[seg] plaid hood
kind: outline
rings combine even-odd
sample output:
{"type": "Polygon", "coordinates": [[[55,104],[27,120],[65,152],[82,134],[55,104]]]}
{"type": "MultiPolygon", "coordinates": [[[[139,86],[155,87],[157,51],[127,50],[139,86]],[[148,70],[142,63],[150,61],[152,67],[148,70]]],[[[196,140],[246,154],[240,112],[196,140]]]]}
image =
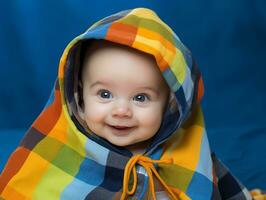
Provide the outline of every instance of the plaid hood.
{"type": "Polygon", "coordinates": [[[57,81],[47,104],[42,112],[34,122],[19,145],[10,158],[0,177],[0,193],[2,199],[122,199],[154,199],[156,194],[156,199],[228,199],[234,196],[237,199],[250,199],[247,190],[232,176],[215,156],[211,154],[206,133],[202,111],[199,103],[203,95],[203,84],[201,75],[190,52],[181,42],[171,28],[167,25],[151,10],[144,8],[138,8],[130,10],[123,11],[107,17],[95,23],[84,33],[72,40],[66,48],[61,58],[59,68],[57,81]],[[132,156],[131,152],[124,148],[118,147],[99,137],[88,130],[77,114],[78,98],[78,78],[82,45],[90,39],[102,39],[121,44],[152,55],[155,59],[158,66],[171,91],[171,97],[160,128],[152,140],[144,155],[132,156]]]}

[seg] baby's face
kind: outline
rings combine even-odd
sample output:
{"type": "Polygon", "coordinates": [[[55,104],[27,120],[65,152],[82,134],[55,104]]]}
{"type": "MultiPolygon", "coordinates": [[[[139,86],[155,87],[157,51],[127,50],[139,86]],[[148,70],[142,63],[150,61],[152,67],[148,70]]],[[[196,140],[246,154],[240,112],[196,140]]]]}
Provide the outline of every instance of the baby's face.
{"type": "Polygon", "coordinates": [[[86,122],[90,130],[99,136],[118,146],[126,146],[147,140],[154,136],[160,126],[168,97],[168,87],[163,79],[154,59],[142,53],[132,50],[109,46],[99,50],[90,55],[90,57],[85,63],[82,77],[83,81],[83,92],[84,108],[82,117],[86,122]]]}

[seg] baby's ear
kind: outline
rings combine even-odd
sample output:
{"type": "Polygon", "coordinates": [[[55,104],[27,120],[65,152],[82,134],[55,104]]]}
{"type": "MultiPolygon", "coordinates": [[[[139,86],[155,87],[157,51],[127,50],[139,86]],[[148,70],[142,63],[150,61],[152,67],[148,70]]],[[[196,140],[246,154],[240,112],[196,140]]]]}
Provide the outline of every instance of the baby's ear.
{"type": "Polygon", "coordinates": [[[82,120],[84,120],[84,108],[83,93],[83,88],[82,83],[80,80],[78,83],[78,92],[75,99],[76,99],[78,105],[77,106],[77,110],[79,115],[82,120]]]}
{"type": "Polygon", "coordinates": [[[79,117],[83,120],[85,120],[85,116],[84,109],[79,106],[77,106],[78,108],[77,109],[79,117]]]}

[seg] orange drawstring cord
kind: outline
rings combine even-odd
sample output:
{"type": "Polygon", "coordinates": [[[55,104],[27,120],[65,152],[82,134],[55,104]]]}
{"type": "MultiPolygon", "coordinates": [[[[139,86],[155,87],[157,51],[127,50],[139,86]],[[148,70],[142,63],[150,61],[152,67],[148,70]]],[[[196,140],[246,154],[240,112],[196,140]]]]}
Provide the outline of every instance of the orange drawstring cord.
{"type": "Polygon", "coordinates": [[[128,195],[132,195],[135,193],[137,185],[137,180],[136,163],[142,166],[146,171],[148,175],[149,179],[149,188],[152,195],[152,198],[155,200],[156,198],[154,185],[153,174],[157,177],[160,182],[164,187],[168,193],[169,197],[173,200],[178,200],[178,199],[175,195],[171,189],[164,181],[160,176],[154,166],[154,164],[171,164],[173,163],[173,159],[163,160],[152,160],[151,158],[140,155],[134,155],[128,162],[125,168],[124,174],[123,185],[123,192],[121,196],[121,200],[125,200],[126,196],[128,195]],[[133,169],[133,185],[131,189],[130,191],[129,188],[128,183],[133,169]]]}

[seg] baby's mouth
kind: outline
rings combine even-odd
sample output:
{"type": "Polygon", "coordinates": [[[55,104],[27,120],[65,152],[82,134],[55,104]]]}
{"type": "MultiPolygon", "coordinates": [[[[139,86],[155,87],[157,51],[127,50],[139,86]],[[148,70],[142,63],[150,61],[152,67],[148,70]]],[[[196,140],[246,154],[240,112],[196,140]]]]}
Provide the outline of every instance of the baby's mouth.
{"type": "Polygon", "coordinates": [[[111,126],[111,127],[116,129],[123,130],[131,128],[132,127],[122,126],[111,126]]]}
{"type": "Polygon", "coordinates": [[[110,127],[113,133],[120,136],[125,135],[127,135],[129,132],[130,131],[135,128],[133,127],[135,126],[128,127],[128,126],[112,125],[108,125],[108,127],[110,127]]]}

